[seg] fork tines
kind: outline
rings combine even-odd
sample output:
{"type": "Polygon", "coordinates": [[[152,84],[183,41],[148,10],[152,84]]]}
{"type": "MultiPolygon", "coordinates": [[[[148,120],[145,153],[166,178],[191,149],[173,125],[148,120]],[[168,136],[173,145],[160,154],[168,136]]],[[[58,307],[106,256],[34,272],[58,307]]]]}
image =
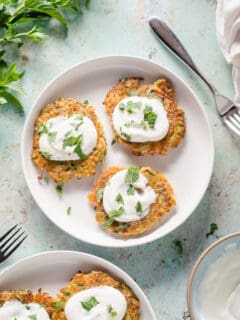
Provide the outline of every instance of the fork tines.
{"type": "Polygon", "coordinates": [[[0,239],[0,263],[6,260],[23,242],[27,237],[26,232],[22,231],[22,227],[18,227],[17,223],[15,226],[14,226],[3,235],[0,239]]]}

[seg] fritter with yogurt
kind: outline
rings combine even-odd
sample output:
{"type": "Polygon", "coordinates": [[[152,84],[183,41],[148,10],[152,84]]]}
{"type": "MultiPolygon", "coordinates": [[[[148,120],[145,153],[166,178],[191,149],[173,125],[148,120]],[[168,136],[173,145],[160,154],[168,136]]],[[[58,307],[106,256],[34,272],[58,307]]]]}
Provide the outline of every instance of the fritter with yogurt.
{"type": "Polygon", "coordinates": [[[120,167],[111,167],[101,173],[93,187],[92,193],[88,197],[89,201],[95,206],[96,214],[96,221],[101,224],[104,230],[124,236],[136,235],[141,234],[155,226],[161,219],[176,203],[174,196],[172,187],[163,174],[148,167],[137,168],[131,167],[127,169],[120,167]]]}
{"type": "Polygon", "coordinates": [[[85,103],[78,102],[73,99],[66,99],[61,98],[52,104],[48,104],[41,112],[35,123],[33,148],[32,155],[32,159],[35,164],[41,171],[40,178],[45,170],[50,177],[58,183],[62,183],[75,177],[80,178],[94,175],[98,163],[103,161],[106,154],[106,143],[102,126],[98,118],[95,113],[94,108],[85,103]]]}
{"type": "Polygon", "coordinates": [[[174,97],[175,93],[171,83],[165,79],[160,79],[149,85],[141,85],[141,79],[134,78],[123,79],[108,92],[104,101],[105,108],[110,120],[113,130],[115,140],[131,149],[132,153],[139,156],[147,154],[157,154],[166,155],[169,149],[177,147],[182,141],[184,137],[186,129],[186,125],[184,117],[184,112],[177,104],[174,97]]]}
{"type": "Polygon", "coordinates": [[[80,272],[76,274],[67,286],[61,290],[61,294],[58,294],[57,299],[55,303],[56,309],[53,314],[52,319],[55,320],[65,320],[80,319],[78,317],[82,314],[81,320],[86,318],[92,311],[96,317],[97,314],[101,320],[104,314],[105,315],[104,319],[123,320],[140,320],[140,303],[139,301],[132,291],[123,281],[114,279],[111,275],[101,271],[94,271],[85,274],[80,272]],[[78,314],[74,316],[74,310],[78,314]],[[124,307],[124,311],[120,308],[117,307],[124,307]],[[108,293],[112,291],[112,296],[108,293]]]}

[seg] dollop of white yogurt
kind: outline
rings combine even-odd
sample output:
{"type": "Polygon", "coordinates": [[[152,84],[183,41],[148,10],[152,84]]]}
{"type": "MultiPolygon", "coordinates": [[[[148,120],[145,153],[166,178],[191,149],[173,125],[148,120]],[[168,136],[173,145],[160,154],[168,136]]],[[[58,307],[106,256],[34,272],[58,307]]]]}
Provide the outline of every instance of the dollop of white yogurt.
{"type": "Polygon", "coordinates": [[[123,139],[132,142],[144,142],[159,141],[163,139],[167,134],[169,129],[169,122],[166,111],[161,100],[160,99],[143,97],[134,96],[132,97],[127,97],[120,101],[113,111],[112,119],[114,128],[119,136],[123,139]]]}
{"type": "Polygon", "coordinates": [[[100,286],[96,287],[82,291],[72,296],[67,302],[65,309],[65,313],[67,320],[106,320],[122,320],[126,313],[127,307],[127,303],[125,298],[122,293],[118,290],[112,287],[108,286],[100,286]]]}
{"type": "Polygon", "coordinates": [[[138,179],[134,182],[130,184],[131,183],[126,182],[126,178],[128,171],[127,169],[118,172],[110,179],[108,183],[104,189],[103,196],[103,203],[104,211],[112,218],[117,221],[122,222],[127,222],[136,221],[141,219],[146,216],[149,212],[151,204],[156,201],[156,195],[151,186],[147,186],[147,178],[143,174],[139,173],[138,179]],[[113,213],[116,211],[122,211],[121,215],[117,216],[113,213]]]}
{"type": "Polygon", "coordinates": [[[3,320],[31,320],[29,319],[35,320],[33,319],[42,320],[50,320],[50,318],[48,315],[47,311],[40,305],[36,303],[22,304],[21,302],[17,301],[8,301],[4,303],[4,304],[0,309],[0,319],[3,320]]]}
{"type": "Polygon", "coordinates": [[[230,253],[226,253],[221,257],[212,265],[209,268],[206,272],[200,287],[199,298],[199,308],[198,312],[200,320],[240,320],[240,250],[236,250],[230,253]]]}
{"type": "Polygon", "coordinates": [[[80,115],[76,114],[69,117],[61,115],[50,119],[46,122],[41,125],[39,129],[40,136],[39,143],[40,152],[47,158],[51,160],[57,161],[82,160],[86,159],[96,146],[97,140],[97,132],[92,120],[87,117],[80,115]]]}

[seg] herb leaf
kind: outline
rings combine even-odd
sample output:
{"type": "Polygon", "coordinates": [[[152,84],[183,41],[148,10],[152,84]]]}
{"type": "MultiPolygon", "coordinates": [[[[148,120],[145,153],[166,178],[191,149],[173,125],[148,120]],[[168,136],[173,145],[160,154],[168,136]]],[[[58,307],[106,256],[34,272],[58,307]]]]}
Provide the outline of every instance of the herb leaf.
{"type": "Polygon", "coordinates": [[[136,212],[138,213],[142,213],[142,206],[141,202],[138,201],[136,205],[136,212]]]}
{"type": "Polygon", "coordinates": [[[28,318],[32,320],[37,320],[37,318],[36,314],[31,314],[33,315],[29,315],[28,318]]]}
{"type": "Polygon", "coordinates": [[[50,160],[52,155],[47,151],[45,150],[40,150],[40,152],[46,159],[50,160]]]}
{"type": "Polygon", "coordinates": [[[38,133],[41,134],[42,134],[46,133],[47,135],[48,131],[48,128],[46,123],[42,123],[39,127],[38,129],[38,133]]]}
{"type": "Polygon", "coordinates": [[[210,229],[208,233],[207,231],[206,237],[208,238],[209,236],[214,234],[218,229],[218,227],[216,223],[211,223],[210,225],[210,229]]]}
{"type": "Polygon", "coordinates": [[[126,88],[126,93],[130,96],[138,96],[140,93],[140,89],[136,91],[134,91],[128,88],[126,88]]]}
{"type": "Polygon", "coordinates": [[[173,241],[173,247],[178,253],[182,255],[183,253],[183,246],[181,241],[177,239],[176,239],[174,240],[173,241]]]}
{"type": "Polygon", "coordinates": [[[110,217],[108,218],[114,219],[124,214],[125,212],[123,207],[121,207],[121,208],[117,210],[113,210],[107,213],[107,215],[110,217]]]}
{"type": "Polygon", "coordinates": [[[67,209],[67,215],[70,215],[71,213],[72,207],[69,206],[67,209]]]}
{"type": "Polygon", "coordinates": [[[53,132],[49,132],[48,135],[48,140],[50,143],[55,141],[57,135],[57,131],[51,131],[53,132]]]}
{"type": "Polygon", "coordinates": [[[63,189],[63,184],[59,184],[56,186],[56,190],[59,196],[62,197],[63,189]]]}
{"type": "Polygon", "coordinates": [[[97,191],[96,195],[96,199],[98,203],[102,200],[104,191],[104,188],[99,188],[97,191]]]}
{"type": "Polygon", "coordinates": [[[119,203],[124,204],[124,201],[122,195],[119,193],[118,193],[115,199],[115,201],[119,203]]]}
{"type": "Polygon", "coordinates": [[[126,174],[125,178],[125,182],[131,184],[135,183],[139,178],[139,168],[137,167],[129,167],[126,174]]]}
{"type": "Polygon", "coordinates": [[[154,112],[153,111],[152,107],[148,106],[147,105],[144,109],[144,121],[147,122],[150,128],[154,128],[155,123],[157,118],[157,114],[154,112]]]}
{"type": "Polygon", "coordinates": [[[84,309],[88,311],[89,311],[93,308],[100,303],[95,297],[91,297],[90,299],[86,301],[82,301],[81,304],[84,309]]]}
{"type": "Polygon", "coordinates": [[[131,185],[130,185],[127,191],[127,195],[130,195],[128,196],[133,195],[135,194],[135,188],[131,185]]]}

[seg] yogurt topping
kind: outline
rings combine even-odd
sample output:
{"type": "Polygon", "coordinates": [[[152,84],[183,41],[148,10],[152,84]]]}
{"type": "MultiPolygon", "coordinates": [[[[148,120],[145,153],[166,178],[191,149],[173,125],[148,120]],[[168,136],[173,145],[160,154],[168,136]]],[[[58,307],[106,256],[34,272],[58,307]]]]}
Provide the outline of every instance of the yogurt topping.
{"type": "Polygon", "coordinates": [[[69,117],[61,115],[50,119],[39,127],[39,131],[40,135],[39,144],[40,151],[43,155],[45,157],[50,160],[58,161],[81,160],[85,160],[95,147],[97,142],[97,132],[92,120],[87,117],[77,114],[76,114],[69,117]]]}
{"type": "Polygon", "coordinates": [[[147,180],[145,176],[139,172],[138,168],[131,167],[127,170],[122,170],[117,173],[110,179],[103,192],[103,205],[104,209],[108,216],[114,220],[121,222],[127,222],[136,221],[141,219],[146,216],[149,212],[151,204],[156,201],[156,195],[153,189],[149,186],[147,186],[147,180]]]}
{"type": "Polygon", "coordinates": [[[118,290],[112,287],[108,286],[101,286],[82,291],[72,296],[67,302],[65,309],[65,313],[67,320],[106,320],[122,320],[126,313],[127,307],[127,303],[125,298],[122,293],[118,290]]]}
{"type": "Polygon", "coordinates": [[[132,142],[143,142],[158,141],[164,138],[168,132],[169,128],[169,123],[168,119],[167,114],[160,99],[143,97],[134,96],[132,97],[127,97],[120,101],[118,105],[114,108],[112,119],[114,128],[119,136],[120,135],[122,139],[132,142]]]}
{"type": "Polygon", "coordinates": [[[199,319],[204,320],[240,320],[240,271],[240,250],[236,250],[232,252],[225,254],[221,257],[207,270],[200,288],[200,299],[199,303],[200,309],[198,312],[200,316],[199,319]]]}
{"type": "Polygon", "coordinates": [[[50,318],[48,315],[47,311],[40,305],[36,303],[22,304],[21,302],[17,301],[8,301],[4,303],[4,304],[0,309],[0,319],[3,320],[31,320],[29,319],[35,320],[33,319],[42,320],[50,320],[50,318]]]}

